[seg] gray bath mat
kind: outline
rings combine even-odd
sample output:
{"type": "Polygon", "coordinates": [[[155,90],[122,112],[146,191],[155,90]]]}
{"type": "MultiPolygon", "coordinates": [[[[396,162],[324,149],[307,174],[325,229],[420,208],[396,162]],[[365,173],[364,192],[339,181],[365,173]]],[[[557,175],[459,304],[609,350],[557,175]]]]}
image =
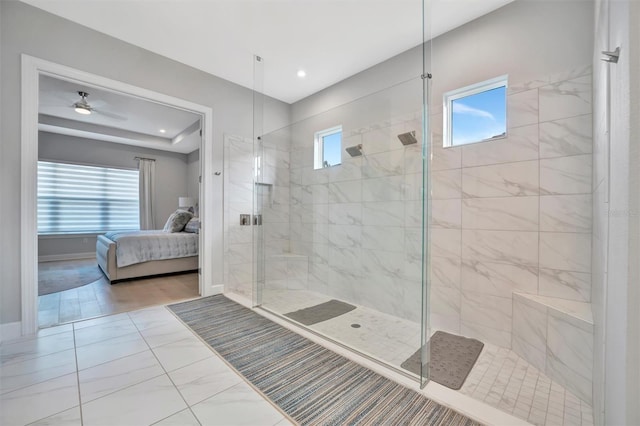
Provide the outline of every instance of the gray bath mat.
{"type": "MultiPolygon", "coordinates": [[[[426,345],[430,350],[430,355],[429,378],[434,381],[452,389],[456,390],[460,389],[479,356],[484,344],[477,340],[455,335],[440,331],[436,331],[426,345]]],[[[420,375],[420,349],[414,353],[414,354],[401,364],[402,368],[415,374],[420,375]]]]}
{"type": "Polygon", "coordinates": [[[356,309],[356,307],[347,303],[336,300],[330,300],[330,301],[317,305],[285,314],[285,316],[305,325],[311,325],[334,318],[356,309]]]}

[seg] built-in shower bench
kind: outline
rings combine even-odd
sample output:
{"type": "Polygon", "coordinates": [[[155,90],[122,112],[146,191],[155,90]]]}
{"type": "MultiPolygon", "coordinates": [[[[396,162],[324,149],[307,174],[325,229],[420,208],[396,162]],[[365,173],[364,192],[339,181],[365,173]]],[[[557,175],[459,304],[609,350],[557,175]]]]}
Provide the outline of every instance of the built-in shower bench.
{"type": "Polygon", "coordinates": [[[590,303],[521,293],[513,293],[512,350],[525,359],[553,380],[562,385],[584,401],[592,405],[592,380],[594,329],[593,317],[590,303]]]}
{"type": "Polygon", "coordinates": [[[308,290],[309,256],[292,253],[279,253],[270,255],[266,257],[265,272],[265,287],[272,289],[308,290]]]}

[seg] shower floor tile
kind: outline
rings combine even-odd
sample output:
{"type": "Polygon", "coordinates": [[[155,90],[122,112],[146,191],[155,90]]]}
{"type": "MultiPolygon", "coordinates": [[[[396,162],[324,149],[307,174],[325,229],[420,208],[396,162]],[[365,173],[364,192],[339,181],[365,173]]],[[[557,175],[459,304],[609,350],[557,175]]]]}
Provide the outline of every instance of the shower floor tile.
{"type": "MultiPolygon", "coordinates": [[[[486,343],[476,363],[459,392],[527,421],[536,425],[593,426],[592,408],[510,350],[486,343]]],[[[421,328],[419,324],[376,311],[359,305],[356,309],[338,317],[306,327],[358,351],[400,369],[400,365],[420,347],[421,328]],[[360,325],[356,329],[353,324],[360,325]]],[[[305,290],[276,290],[266,289],[263,294],[263,307],[281,315],[329,301],[331,297],[305,290]]]]}

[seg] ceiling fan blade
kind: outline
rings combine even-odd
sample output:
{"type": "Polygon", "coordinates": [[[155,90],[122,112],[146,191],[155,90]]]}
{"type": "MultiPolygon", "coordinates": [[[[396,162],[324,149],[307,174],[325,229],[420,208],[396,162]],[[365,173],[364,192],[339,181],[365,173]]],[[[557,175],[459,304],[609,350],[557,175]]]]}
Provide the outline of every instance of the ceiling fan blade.
{"type": "Polygon", "coordinates": [[[93,112],[97,113],[116,120],[124,121],[128,120],[128,118],[124,116],[118,114],[100,110],[98,109],[92,109],[93,112]]]}

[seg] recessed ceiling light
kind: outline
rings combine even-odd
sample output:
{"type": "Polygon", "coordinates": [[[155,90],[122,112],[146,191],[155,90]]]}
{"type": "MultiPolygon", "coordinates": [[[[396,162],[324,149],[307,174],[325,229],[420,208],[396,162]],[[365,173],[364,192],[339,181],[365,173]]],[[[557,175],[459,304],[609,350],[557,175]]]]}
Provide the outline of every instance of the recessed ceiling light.
{"type": "Polygon", "coordinates": [[[166,130],[164,129],[159,129],[159,132],[162,133],[166,133],[166,130]]]}
{"type": "Polygon", "coordinates": [[[306,71],[305,71],[301,69],[297,71],[297,76],[301,78],[304,78],[306,75],[306,71]]]}

